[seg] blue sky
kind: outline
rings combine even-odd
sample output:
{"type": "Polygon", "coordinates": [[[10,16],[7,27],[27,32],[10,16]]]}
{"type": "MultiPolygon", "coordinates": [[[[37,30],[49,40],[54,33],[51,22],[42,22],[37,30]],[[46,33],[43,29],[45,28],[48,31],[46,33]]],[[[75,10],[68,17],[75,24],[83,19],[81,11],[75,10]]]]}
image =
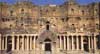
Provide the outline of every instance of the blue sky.
{"type": "MultiPolygon", "coordinates": [[[[63,3],[67,0],[31,0],[32,2],[38,5],[39,5],[52,4],[58,4],[58,5],[63,3]]],[[[93,2],[100,2],[100,0],[75,0],[79,3],[82,4],[87,4],[93,2]]],[[[0,0],[0,2],[3,1],[1,2],[13,3],[17,0],[0,0]]]]}

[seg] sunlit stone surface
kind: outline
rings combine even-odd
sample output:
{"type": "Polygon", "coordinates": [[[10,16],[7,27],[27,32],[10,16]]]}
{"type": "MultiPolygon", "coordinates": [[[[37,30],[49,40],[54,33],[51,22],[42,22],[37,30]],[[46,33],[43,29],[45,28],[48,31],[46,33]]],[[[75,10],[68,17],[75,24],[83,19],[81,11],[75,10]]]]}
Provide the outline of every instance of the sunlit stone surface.
{"type": "Polygon", "coordinates": [[[50,4],[50,5],[41,6],[35,5],[30,2],[25,2],[27,1],[21,2],[17,2],[14,4],[10,5],[6,3],[0,3],[0,54],[100,54],[100,48],[99,25],[99,21],[100,15],[99,17],[100,7],[100,3],[93,3],[86,5],[80,5],[76,3],[76,2],[72,0],[72,1],[65,2],[64,4],[57,6],[59,5],[54,5],[50,4]]]}

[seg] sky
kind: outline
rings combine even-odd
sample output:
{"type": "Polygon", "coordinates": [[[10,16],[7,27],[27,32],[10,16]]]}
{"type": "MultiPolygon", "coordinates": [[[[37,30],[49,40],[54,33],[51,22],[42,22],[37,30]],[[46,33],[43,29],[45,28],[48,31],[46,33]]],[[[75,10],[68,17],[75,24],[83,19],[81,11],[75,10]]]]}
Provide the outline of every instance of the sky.
{"type": "MultiPolygon", "coordinates": [[[[34,4],[39,5],[51,4],[55,4],[58,5],[62,4],[67,0],[29,0],[32,1],[34,4]]],[[[76,3],[83,4],[87,4],[93,2],[100,2],[100,0],[75,0],[78,2],[76,3]]],[[[0,0],[0,2],[6,2],[10,4],[16,3],[14,2],[18,0],[0,0]]]]}

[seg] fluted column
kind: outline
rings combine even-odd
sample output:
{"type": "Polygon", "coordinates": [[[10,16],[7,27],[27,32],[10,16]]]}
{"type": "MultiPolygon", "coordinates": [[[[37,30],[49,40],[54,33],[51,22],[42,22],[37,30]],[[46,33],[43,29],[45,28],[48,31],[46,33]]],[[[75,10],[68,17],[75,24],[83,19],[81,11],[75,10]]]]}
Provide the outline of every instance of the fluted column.
{"type": "Polygon", "coordinates": [[[27,50],[29,50],[29,36],[27,36],[27,50]]]}
{"type": "Polygon", "coordinates": [[[88,41],[89,51],[90,49],[90,44],[91,46],[90,40],[90,36],[88,36],[88,41]]]}
{"type": "Polygon", "coordinates": [[[60,49],[62,49],[62,40],[61,36],[59,36],[60,38],[60,49]]]}
{"type": "Polygon", "coordinates": [[[79,40],[78,36],[76,36],[77,46],[77,50],[79,50],[79,40]]]}
{"type": "Polygon", "coordinates": [[[81,36],[81,50],[84,50],[83,45],[83,36],[81,36]]]}
{"type": "Polygon", "coordinates": [[[15,48],[15,45],[14,40],[15,42],[14,36],[12,36],[12,50],[16,49],[15,48]]]}
{"type": "Polygon", "coordinates": [[[96,36],[94,36],[94,50],[97,50],[97,45],[96,36]]]}
{"type": "Polygon", "coordinates": [[[67,50],[69,50],[69,36],[67,36],[67,50]]]}
{"type": "Polygon", "coordinates": [[[66,36],[64,36],[64,50],[66,50],[66,36]]]}
{"type": "Polygon", "coordinates": [[[24,50],[24,36],[22,36],[22,50],[24,50]]]}
{"type": "Polygon", "coordinates": [[[0,51],[1,49],[1,34],[0,36],[0,51]]]}
{"type": "Polygon", "coordinates": [[[32,36],[30,36],[30,50],[32,50],[32,36]]]}
{"type": "Polygon", "coordinates": [[[17,36],[17,50],[19,50],[19,36],[17,36]]]}

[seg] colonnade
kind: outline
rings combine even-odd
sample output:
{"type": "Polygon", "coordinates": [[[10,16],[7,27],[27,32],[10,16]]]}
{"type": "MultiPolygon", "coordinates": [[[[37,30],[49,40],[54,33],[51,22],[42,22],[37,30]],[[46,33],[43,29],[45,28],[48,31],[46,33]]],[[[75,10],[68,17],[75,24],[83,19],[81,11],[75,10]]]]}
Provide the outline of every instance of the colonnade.
{"type": "Polygon", "coordinates": [[[85,50],[85,48],[84,44],[87,44],[88,46],[88,50],[93,50],[91,49],[97,50],[97,39],[96,38],[98,37],[94,36],[68,36],[64,35],[66,36],[62,35],[60,35],[58,36],[59,40],[59,46],[60,50],[83,50],[81,51],[85,50]]]}
{"type": "MultiPolygon", "coordinates": [[[[82,50],[82,52],[85,48],[84,49],[84,44],[88,44],[88,49],[91,50],[92,49],[97,50],[97,41],[96,36],[73,36],[69,35],[71,36],[63,35],[58,35],[58,39],[59,45],[58,43],[60,50],[82,50]],[[86,43],[85,41],[86,38],[86,43]]],[[[7,50],[8,45],[7,47],[8,44],[12,44],[12,46],[11,50],[35,50],[36,48],[37,37],[39,36],[35,35],[16,35],[10,36],[12,38],[8,39],[10,38],[8,38],[9,36],[1,36],[0,34],[0,50],[7,50]],[[8,41],[10,40],[12,42],[9,43],[8,41]]]]}
{"type": "Polygon", "coordinates": [[[17,35],[19,36],[15,35],[11,36],[10,35],[8,36],[0,36],[0,50],[8,50],[6,49],[10,46],[6,46],[10,44],[11,44],[12,47],[11,48],[12,52],[14,50],[35,50],[36,46],[37,35],[32,36],[26,35],[17,35]],[[9,37],[10,37],[10,38],[9,39],[9,37]]]}

